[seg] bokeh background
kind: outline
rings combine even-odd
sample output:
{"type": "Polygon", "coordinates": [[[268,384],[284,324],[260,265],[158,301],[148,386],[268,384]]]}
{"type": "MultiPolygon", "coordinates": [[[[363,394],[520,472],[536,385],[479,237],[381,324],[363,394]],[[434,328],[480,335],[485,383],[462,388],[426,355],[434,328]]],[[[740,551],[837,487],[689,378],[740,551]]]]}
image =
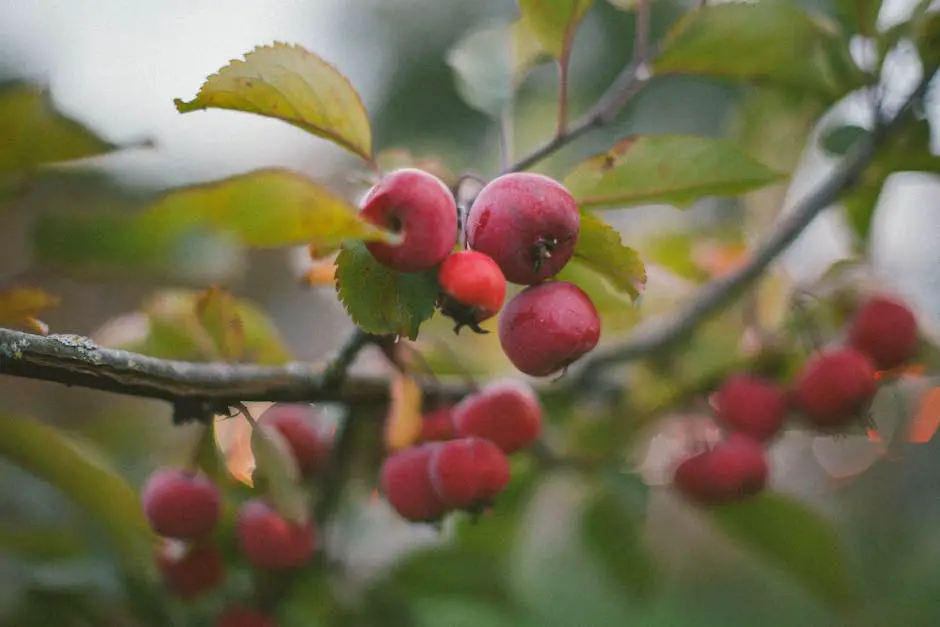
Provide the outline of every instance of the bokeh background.
{"type": "MultiPolygon", "coordinates": [[[[346,190],[356,190],[353,156],[278,121],[223,110],[179,115],[172,99],[193,97],[206,75],[258,45],[278,41],[300,44],[335,64],[363,96],[379,149],[404,148],[419,156],[440,158],[454,173],[468,169],[490,177],[498,170],[498,135],[494,123],[462,102],[446,56],[469,30],[515,16],[515,4],[507,0],[321,0],[270,2],[120,2],[116,0],[0,0],[0,79],[25,79],[47,85],[58,108],[115,144],[149,143],[51,173],[0,212],[0,278],[35,283],[62,298],[63,305],[42,318],[56,331],[90,335],[107,344],[141,331],[138,313],[161,288],[196,289],[217,281],[267,314],[296,359],[318,361],[329,355],[352,328],[331,287],[304,287],[297,280],[307,261],[305,250],[243,251],[220,249],[187,251],[171,276],[127,276],[57,261],[34,243],[37,216],[66,214],[270,166],[289,167],[346,190]]],[[[525,501],[514,505],[514,530],[504,538],[481,523],[474,538],[500,557],[497,583],[487,582],[489,565],[463,593],[435,585],[435,573],[426,570],[410,584],[420,625],[555,625],[743,626],[755,625],[940,625],[940,450],[935,440],[905,444],[885,456],[883,445],[862,435],[833,439],[793,432],[774,445],[774,487],[800,495],[833,522],[863,594],[857,611],[847,617],[833,612],[784,573],[724,537],[665,489],[652,489],[643,534],[666,575],[659,596],[643,603],[608,579],[585,548],[577,517],[588,489],[563,472],[545,478],[525,501]]],[[[650,285],[640,312],[611,300],[605,335],[613,339],[637,321],[677,306],[714,269],[710,247],[743,223],[748,242],[766,233],[778,216],[827,175],[836,161],[815,147],[815,138],[829,122],[867,122],[857,98],[849,97],[812,128],[816,112],[797,103],[761,102],[739,86],[699,78],[655,79],[609,128],[598,130],[539,165],[538,170],[559,177],[582,159],[633,133],[685,133],[736,138],[765,163],[794,173],[792,182],[739,200],[708,199],[685,211],[661,205],[607,213],[607,217],[650,263],[650,285]],[[700,266],[684,277],[668,270],[678,249],[700,266]]],[[[137,624],[122,615],[122,589],[100,528],[58,492],[9,464],[0,464],[0,624],[45,624],[137,624]],[[23,555],[17,540],[25,528],[42,530],[40,545],[63,537],[90,549],[51,556],[23,555]],[[91,599],[109,609],[109,623],[82,622],[80,607],[91,599]]],[[[170,410],[164,404],[0,377],[2,414],[46,421],[90,443],[135,487],[158,465],[180,462],[196,431],[170,426],[170,410]]],[[[940,339],[940,185],[934,175],[903,173],[891,176],[878,202],[869,247],[873,280],[889,285],[910,301],[928,334],[940,339]]],[[[354,581],[380,580],[410,548],[442,542],[436,529],[405,524],[367,490],[330,536],[354,581]]],[[[634,32],[632,15],[598,1],[579,31],[572,60],[571,110],[588,107],[630,58],[634,32]]],[[[840,214],[833,212],[815,223],[772,272],[762,303],[771,317],[785,314],[783,293],[813,281],[854,250],[840,214]]],[[[543,65],[530,76],[517,96],[512,147],[518,157],[554,129],[555,70],[543,65]]],[[[664,466],[681,451],[683,414],[665,417],[658,435],[636,454],[648,485],[664,484],[664,466]]],[[[467,370],[491,374],[511,373],[492,339],[453,340],[441,324],[432,328],[467,370]]],[[[914,412],[934,381],[927,376],[879,397],[874,416],[886,435],[914,412]]],[[[901,49],[890,59],[889,93],[902,93],[921,77],[915,52],[901,49]]],[[[660,37],[685,8],[681,2],[653,1],[653,34],[660,37]]],[[[879,23],[883,27],[904,19],[914,2],[885,1],[879,23]]],[[[355,370],[384,373],[382,359],[366,353],[355,370]]],[[[825,0],[798,3],[835,20],[835,5],[825,0]]],[[[320,623],[295,599],[302,625],[320,623]]],[[[940,109],[929,109],[935,149],[940,109]]],[[[472,571],[489,557],[448,565],[472,571]]],[[[799,527],[792,529],[794,550],[806,550],[799,527]]],[[[721,338],[699,357],[725,350],[721,338]]],[[[449,369],[437,343],[427,347],[449,369]]],[[[859,40],[853,50],[864,63],[865,45],[859,40]]],[[[395,622],[391,611],[371,624],[395,622]]]]}

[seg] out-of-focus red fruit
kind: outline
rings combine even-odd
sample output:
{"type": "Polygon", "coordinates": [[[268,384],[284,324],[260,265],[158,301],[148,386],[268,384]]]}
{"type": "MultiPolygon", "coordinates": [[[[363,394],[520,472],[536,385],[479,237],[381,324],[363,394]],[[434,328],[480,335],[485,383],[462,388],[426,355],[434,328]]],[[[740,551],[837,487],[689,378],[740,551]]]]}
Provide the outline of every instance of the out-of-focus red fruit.
{"type": "Polygon", "coordinates": [[[476,436],[491,441],[506,454],[511,454],[531,444],[540,435],[542,423],[542,409],[538,399],[531,387],[520,381],[506,379],[491,383],[479,392],[469,395],[456,405],[453,411],[453,422],[458,435],[462,437],[476,436]]]}
{"type": "Polygon", "coordinates": [[[763,445],[757,440],[742,433],[733,433],[711,450],[691,456],[677,466],[674,476],[674,486],[685,498],[696,504],[705,506],[716,505],[745,499],[762,491],[766,486],[769,470],[763,445]]]}
{"type": "Polygon", "coordinates": [[[802,411],[807,421],[818,428],[826,430],[841,427],[857,419],[860,412],[866,409],[876,393],[875,368],[867,356],[850,346],[822,351],[809,360],[796,380],[792,393],[792,404],[802,411]]]}
{"type": "Polygon", "coordinates": [[[916,320],[912,311],[903,303],[884,295],[879,295],[871,298],[858,310],[848,330],[847,344],[868,356],[878,370],[891,370],[904,364],[914,356],[918,341],[918,332],[916,320]]]}
{"type": "Polygon", "coordinates": [[[451,440],[456,436],[452,420],[452,406],[445,406],[434,410],[424,415],[422,419],[422,425],[420,434],[418,440],[421,442],[431,442],[451,440]]]}
{"type": "Polygon", "coordinates": [[[239,510],[236,523],[236,535],[239,547],[249,563],[258,568],[269,570],[279,570],[303,567],[310,562],[317,547],[317,535],[315,525],[312,520],[299,525],[284,518],[269,503],[256,499],[245,502],[239,510]]]}
{"type": "Polygon", "coordinates": [[[141,499],[145,515],[153,529],[162,536],[180,539],[190,539],[203,537],[211,533],[218,523],[221,513],[221,496],[218,487],[204,475],[199,475],[183,469],[175,468],[161,468],[150,475],[141,492],[141,499]]]}
{"type": "Polygon", "coordinates": [[[446,442],[437,447],[430,459],[430,473],[432,485],[443,503],[450,509],[472,509],[489,503],[508,484],[510,471],[509,462],[505,455],[495,444],[481,438],[469,437],[446,442]]]}
{"type": "Polygon", "coordinates": [[[226,571],[225,564],[220,553],[216,547],[210,544],[188,545],[178,541],[164,541],[156,553],[156,563],[166,588],[174,595],[184,600],[190,600],[202,595],[220,586],[224,582],[226,571]]]}
{"type": "Polygon", "coordinates": [[[258,418],[259,423],[272,425],[284,438],[296,460],[302,474],[309,477],[321,470],[329,460],[331,449],[331,440],[329,436],[320,433],[316,427],[317,422],[322,418],[318,409],[310,404],[292,404],[278,403],[265,410],[258,418]]]}
{"type": "Polygon", "coordinates": [[[222,611],[215,620],[214,627],[277,627],[274,618],[252,609],[239,606],[230,606],[222,611]]]}
{"type": "Polygon", "coordinates": [[[761,441],[769,440],[779,432],[786,416],[788,402],[785,391],[772,382],[744,374],[736,374],[729,377],[718,390],[716,397],[718,405],[716,415],[717,421],[728,429],[749,435],[761,441]]]}
{"type": "Polygon", "coordinates": [[[429,443],[401,450],[386,458],[380,471],[380,482],[382,491],[389,504],[405,519],[417,522],[429,522],[438,520],[446,513],[448,508],[441,500],[434,488],[431,481],[429,465],[432,454],[442,444],[438,443],[429,443]]]}

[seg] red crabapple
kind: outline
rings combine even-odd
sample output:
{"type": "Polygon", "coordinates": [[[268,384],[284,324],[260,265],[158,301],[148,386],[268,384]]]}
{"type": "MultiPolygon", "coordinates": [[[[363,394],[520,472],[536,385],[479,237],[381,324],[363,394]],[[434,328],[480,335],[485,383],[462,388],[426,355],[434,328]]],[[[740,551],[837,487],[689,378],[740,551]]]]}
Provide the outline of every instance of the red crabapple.
{"type": "Polygon", "coordinates": [[[421,431],[417,441],[422,442],[427,442],[444,441],[452,439],[456,436],[452,420],[452,411],[453,407],[448,405],[438,408],[422,416],[422,420],[421,431]]]}
{"type": "Polygon", "coordinates": [[[709,451],[697,454],[681,462],[675,470],[674,483],[677,490],[691,502],[701,505],[716,505],[744,499],[757,494],[765,488],[769,472],[765,451],[758,440],[741,433],[733,433],[709,451]]]}
{"type": "Polygon", "coordinates": [[[323,468],[330,456],[331,446],[330,438],[318,432],[316,424],[320,417],[319,409],[309,404],[293,404],[279,403],[269,407],[258,418],[259,424],[269,424],[275,428],[288,444],[302,474],[309,477],[323,468]]]}
{"type": "Polygon", "coordinates": [[[145,515],[154,531],[165,537],[184,539],[198,538],[211,533],[217,524],[221,515],[221,497],[218,487],[208,478],[183,469],[173,468],[161,468],[150,475],[141,492],[141,499],[145,515]]]}
{"type": "Polygon", "coordinates": [[[569,192],[557,181],[539,174],[521,172],[507,174],[494,179],[481,190],[469,210],[466,228],[469,247],[491,256],[502,270],[507,280],[515,284],[531,285],[552,277],[565,266],[573,254],[580,228],[580,217],[577,204],[569,192]]]}
{"type": "Polygon", "coordinates": [[[468,250],[453,253],[444,260],[439,270],[438,279],[442,294],[441,301],[441,310],[443,314],[454,319],[457,324],[454,329],[456,334],[464,326],[468,326],[477,333],[488,333],[479,327],[479,323],[496,315],[502,306],[506,295],[506,280],[496,262],[489,256],[477,251],[468,250]]]}
{"type": "Polygon", "coordinates": [[[510,477],[510,465],[507,457],[493,442],[475,437],[467,437],[442,443],[434,451],[430,459],[429,469],[432,485],[443,503],[450,509],[471,509],[490,503],[508,484],[510,477]]]}
{"type": "Polygon", "coordinates": [[[214,627],[276,627],[275,619],[256,610],[250,608],[239,606],[229,606],[222,611],[215,620],[214,627]]]}
{"type": "Polygon", "coordinates": [[[875,368],[867,356],[850,346],[820,351],[805,364],[794,385],[792,396],[794,406],[801,410],[808,422],[821,429],[829,429],[841,427],[856,419],[858,414],[866,408],[876,393],[875,368]]]}
{"type": "Polygon", "coordinates": [[[239,548],[249,563],[258,568],[269,570],[278,570],[302,567],[309,563],[317,547],[317,533],[313,521],[295,523],[286,519],[264,500],[254,499],[244,503],[239,510],[236,522],[236,536],[239,548]]]}
{"type": "Polygon", "coordinates": [[[366,247],[379,263],[399,272],[421,272],[439,265],[453,249],[457,238],[457,209],[453,195],[446,185],[436,177],[422,170],[406,168],[385,175],[378,184],[371,189],[364,200],[360,215],[376,225],[397,233],[402,237],[402,242],[395,244],[371,241],[366,243],[366,247]]]}
{"type": "Polygon", "coordinates": [[[500,343],[505,354],[517,369],[526,374],[537,377],[546,376],[564,369],[595,348],[600,338],[600,319],[597,311],[587,294],[572,283],[559,281],[539,284],[527,288],[515,296],[506,304],[500,317],[498,327],[500,343]]]}
{"type": "Polygon", "coordinates": [[[749,435],[760,441],[768,440],[778,433],[783,424],[787,410],[787,396],[784,390],[772,382],[744,374],[736,374],[729,377],[718,390],[716,394],[717,405],[716,420],[725,427],[733,431],[749,435]]]}
{"type": "Polygon", "coordinates": [[[869,356],[878,370],[891,370],[900,366],[906,362],[913,356],[917,346],[918,338],[917,323],[911,310],[903,303],[884,295],[879,295],[871,298],[858,310],[849,327],[847,341],[848,345],[869,356]]]}
{"type": "Polygon", "coordinates": [[[518,381],[507,379],[493,382],[478,392],[465,397],[453,410],[453,420],[456,432],[461,437],[475,436],[491,441],[506,454],[511,454],[529,445],[539,436],[542,424],[542,409],[538,399],[530,386],[518,381]]]}
{"type": "Polygon", "coordinates": [[[165,540],[158,550],[156,557],[157,566],[166,587],[173,595],[185,600],[193,599],[220,586],[225,579],[226,567],[219,550],[212,544],[188,545],[178,541],[165,540]]]}
{"type": "Polygon", "coordinates": [[[432,443],[409,448],[397,452],[385,459],[380,472],[380,481],[382,492],[390,505],[405,519],[416,522],[427,522],[439,520],[448,509],[436,492],[431,481],[429,466],[431,455],[441,443],[432,443]]]}

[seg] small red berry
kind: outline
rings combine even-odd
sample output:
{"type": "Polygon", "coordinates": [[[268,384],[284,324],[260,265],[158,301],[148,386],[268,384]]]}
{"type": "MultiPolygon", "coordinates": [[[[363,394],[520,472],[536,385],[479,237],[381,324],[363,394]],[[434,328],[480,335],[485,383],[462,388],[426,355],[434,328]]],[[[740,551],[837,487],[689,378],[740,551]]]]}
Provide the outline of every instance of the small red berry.
{"type": "Polygon", "coordinates": [[[260,569],[277,570],[303,567],[309,563],[317,547],[317,535],[313,520],[298,524],[287,520],[265,501],[259,500],[251,500],[244,503],[238,513],[236,525],[236,535],[239,547],[249,563],[260,569]]]}
{"type": "Polygon", "coordinates": [[[259,416],[258,423],[269,424],[276,428],[289,446],[297,462],[299,469],[304,476],[311,476],[321,470],[329,459],[331,448],[330,437],[318,432],[316,426],[321,417],[318,408],[307,404],[290,404],[278,403],[270,407],[259,416]]]}
{"type": "Polygon", "coordinates": [[[458,435],[462,437],[474,436],[491,441],[506,454],[511,454],[531,444],[540,434],[542,423],[542,409],[538,399],[531,387],[521,382],[507,379],[491,383],[479,392],[469,395],[456,405],[453,412],[453,422],[458,435]]]}
{"type": "Polygon", "coordinates": [[[509,462],[504,453],[490,441],[475,437],[469,437],[446,442],[436,448],[431,457],[429,468],[432,485],[443,503],[452,509],[471,509],[489,503],[508,484],[510,472],[509,462]]]}
{"type": "Polygon", "coordinates": [[[457,209],[453,195],[446,185],[436,177],[422,170],[406,168],[388,174],[369,192],[364,200],[361,215],[372,223],[397,233],[403,238],[398,245],[372,241],[366,243],[366,247],[379,263],[399,272],[418,272],[428,270],[440,264],[448,255],[456,244],[457,234],[457,209]]]}
{"type": "Polygon", "coordinates": [[[765,452],[760,442],[744,434],[734,433],[709,451],[696,454],[682,461],[675,470],[674,485],[683,496],[693,503],[705,506],[721,504],[741,500],[757,494],[766,487],[769,471],[765,452]]]}
{"type": "Polygon", "coordinates": [[[749,435],[760,441],[766,441],[778,433],[782,426],[787,412],[787,396],[783,389],[769,381],[743,374],[737,374],[729,377],[719,389],[716,395],[717,405],[716,417],[718,422],[728,429],[749,435]]]}
{"type": "Polygon", "coordinates": [[[452,420],[452,406],[444,406],[428,413],[423,416],[421,430],[418,441],[425,442],[445,441],[453,439],[456,435],[452,420]]]}
{"type": "Polygon", "coordinates": [[[507,303],[499,319],[499,338],[503,351],[516,368],[527,375],[538,377],[547,376],[564,369],[595,348],[600,338],[600,319],[597,311],[587,294],[571,283],[559,281],[539,284],[526,288],[507,303]]]}
{"type": "Polygon", "coordinates": [[[577,204],[569,192],[559,182],[540,174],[521,172],[507,174],[494,179],[481,190],[470,208],[466,228],[469,247],[492,257],[500,267],[507,280],[517,284],[530,285],[553,277],[565,266],[573,254],[580,228],[580,216],[577,204]]]}
{"type": "Polygon", "coordinates": [[[876,393],[875,369],[868,357],[854,348],[844,347],[819,352],[805,364],[794,386],[792,398],[794,406],[801,410],[811,424],[822,429],[837,428],[855,420],[860,412],[866,408],[876,393]]]}
{"type": "Polygon", "coordinates": [[[865,354],[870,358],[878,370],[891,370],[902,365],[913,357],[918,343],[918,333],[916,320],[912,311],[904,304],[887,296],[879,295],[871,298],[858,310],[848,330],[847,344],[865,354]]]}
{"type": "Polygon", "coordinates": [[[181,539],[189,539],[202,537],[211,533],[217,524],[221,515],[221,495],[216,485],[206,477],[186,470],[174,468],[163,468],[154,472],[147,480],[141,492],[141,499],[145,515],[153,529],[162,536],[181,539]]]}
{"type": "Polygon", "coordinates": [[[438,279],[442,291],[441,312],[457,321],[454,331],[458,333],[461,327],[467,326],[479,333],[486,333],[477,324],[496,315],[502,306],[506,295],[506,280],[496,262],[489,256],[477,251],[468,250],[453,253],[444,260],[439,270],[438,279]]]}
{"type": "Polygon", "coordinates": [[[275,627],[276,625],[274,618],[252,609],[239,606],[230,606],[222,611],[216,619],[213,627],[275,627]]]}
{"type": "Polygon", "coordinates": [[[224,582],[226,571],[225,564],[219,551],[214,545],[209,544],[188,546],[177,541],[164,541],[158,550],[156,557],[157,566],[166,587],[174,595],[185,600],[193,599],[220,586],[224,582]]]}
{"type": "Polygon", "coordinates": [[[440,443],[432,443],[404,449],[386,458],[380,471],[380,482],[383,494],[388,502],[403,518],[417,522],[426,522],[439,520],[447,511],[447,506],[443,503],[432,485],[429,466],[431,456],[440,443]]]}

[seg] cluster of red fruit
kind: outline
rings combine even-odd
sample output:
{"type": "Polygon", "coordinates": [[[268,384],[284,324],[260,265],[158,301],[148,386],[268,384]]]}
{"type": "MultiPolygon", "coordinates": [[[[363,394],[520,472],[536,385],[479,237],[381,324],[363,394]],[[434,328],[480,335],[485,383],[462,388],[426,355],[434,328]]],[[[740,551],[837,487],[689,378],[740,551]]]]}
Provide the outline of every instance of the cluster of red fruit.
{"type": "Polygon", "coordinates": [[[566,281],[548,281],[562,270],[573,255],[580,228],[580,216],[576,202],[563,186],[548,177],[530,173],[510,173],[495,179],[482,188],[469,210],[464,227],[467,250],[455,251],[458,238],[458,212],[453,194],[440,179],[418,169],[401,169],[387,175],[366,195],[361,213],[368,220],[401,236],[399,244],[369,242],[366,247],[378,262],[400,273],[421,272],[437,268],[441,290],[440,311],[456,321],[455,332],[465,325],[482,334],[479,323],[496,315],[503,307],[508,282],[529,286],[507,303],[497,327],[503,351],[519,371],[534,376],[546,376],[561,370],[595,348],[600,336],[600,321],[593,303],[581,289],[566,281]]]}
{"type": "Polygon", "coordinates": [[[495,498],[510,482],[510,464],[507,456],[526,447],[538,437],[542,423],[542,410],[537,397],[531,388],[517,381],[503,380],[494,382],[477,392],[467,396],[456,405],[433,412],[425,417],[421,443],[390,455],[384,462],[381,472],[381,487],[386,500],[403,518],[418,522],[432,522],[440,520],[448,512],[459,510],[478,512],[492,505],[495,498]]]}
{"type": "MultiPolygon", "coordinates": [[[[222,497],[219,487],[204,475],[180,468],[162,468],[154,472],[145,483],[141,495],[144,512],[151,526],[163,539],[156,555],[156,562],[167,590],[181,599],[191,600],[219,587],[225,581],[226,567],[220,551],[211,539],[222,514],[222,497]]],[[[250,566],[268,571],[298,568],[310,562],[317,547],[317,533],[313,521],[298,523],[286,519],[265,499],[251,499],[242,504],[237,514],[236,537],[239,549],[250,566]]],[[[329,439],[320,435],[314,426],[317,415],[316,409],[309,405],[275,404],[259,417],[258,424],[270,425],[282,436],[302,473],[308,477],[320,471],[329,457],[331,445],[329,439]]],[[[248,607],[234,606],[224,609],[215,622],[217,627],[275,627],[274,619],[248,607]]]]}
{"type": "Polygon", "coordinates": [[[890,297],[878,295],[871,298],[860,307],[849,327],[845,344],[820,350],[807,362],[790,388],[745,373],[730,376],[715,394],[716,420],[730,435],[709,450],[692,455],[679,463],[674,473],[674,486],[686,499],[701,505],[714,505],[742,499],[760,492],[766,485],[769,471],[764,446],[779,433],[791,411],[801,417],[805,424],[823,433],[831,433],[859,420],[867,410],[877,391],[876,373],[900,368],[912,358],[917,348],[918,334],[915,317],[907,306],[890,297]]]}

